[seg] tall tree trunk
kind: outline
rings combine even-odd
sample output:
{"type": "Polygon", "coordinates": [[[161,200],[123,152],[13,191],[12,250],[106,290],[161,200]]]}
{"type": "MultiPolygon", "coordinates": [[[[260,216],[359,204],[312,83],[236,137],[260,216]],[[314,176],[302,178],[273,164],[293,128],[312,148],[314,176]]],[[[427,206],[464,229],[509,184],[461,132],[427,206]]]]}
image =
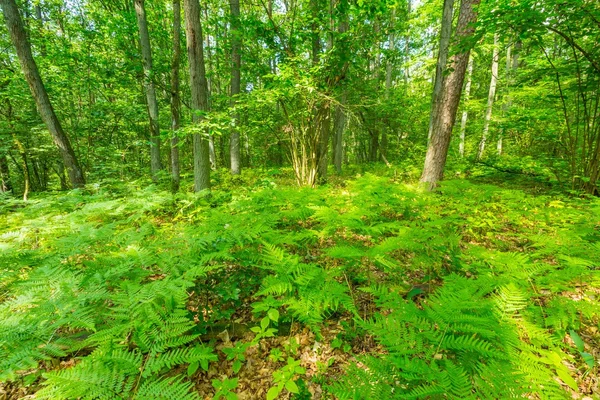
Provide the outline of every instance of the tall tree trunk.
{"type": "Polygon", "coordinates": [[[172,126],[171,151],[172,189],[175,192],[179,190],[180,184],[180,173],[179,144],[178,131],[180,127],[180,107],[181,103],[180,98],[180,81],[179,76],[181,53],[181,19],[180,0],[173,0],[173,36],[172,40],[173,50],[172,68],[171,75],[171,104],[172,126]]]}
{"type": "Polygon", "coordinates": [[[32,55],[31,49],[24,26],[17,7],[15,0],[0,0],[0,4],[3,12],[6,25],[12,42],[15,47],[22,69],[35,101],[36,105],[41,117],[48,129],[68,171],[70,182],[73,187],[82,187],[85,183],[85,179],[70,142],[61,125],[55,113],[32,55]]]}
{"type": "MultiPolygon", "coordinates": [[[[240,18],[240,0],[230,0],[231,24],[230,36],[232,37],[231,42],[232,49],[231,56],[232,71],[231,72],[231,106],[234,107],[237,101],[235,97],[239,95],[241,88],[241,41],[240,18]]],[[[239,126],[239,115],[237,111],[234,111],[232,116],[233,122],[232,130],[230,140],[230,153],[231,173],[238,176],[241,172],[240,139],[239,126]]]]}
{"type": "Polygon", "coordinates": [[[435,117],[439,114],[438,105],[439,96],[442,89],[442,84],[447,64],[447,59],[449,50],[452,27],[453,12],[454,0],[444,0],[444,5],[441,25],[440,40],[433,93],[428,134],[428,141],[432,140],[431,139],[434,127],[433,126],[435,117]]]}
{"type": "Polygon", "coordinates": [[[482,157],[484,152],[488,134],[495,98],[497,84],[499,64],[498,40],[498,36],[497,32],[494,36],[494,43],[492,59],[491,76],[486,111],[482,136],[479,146],[477,157],[479,161],[482,157]]]}
{"type": "MultiPolygon", "coordinates": [[[[451,60],[451,72],[443,80],[436,114],[433,123],[432,135],[427,152],[421,181],[427,183],[430,189],[436,186],[438,181],[442,180],[452,132],[455,121],[470,53],[470,48],[454,55],[451,60]]],[[[480,0],[461,0],[461,4],[455,38],[455,43],[460,44],[473,35],[475,23],[477,19],[477,13],[474,7],[479,6],[480,0]]]]}
{"type": "Polygon", "coordinates": [[[334,164],[337,174],[342,174],[343,152],[343,135],[345,128],[347,120],[346,114],[343,107],[344,107],[347,101],[347,92],[348,91],[344,90],[340,98],[340,104],[335,105],[334,128],[334,164]]]}
{"type": "MultiPolygon", "coordinates": [[[[409,31],[407,28],[407,32],[405,36],[405,43],[404,66],[405,69],[404,74],[404,81],[406,86],[408,85],[408,81],[410,78],[409,60],[410,58],[410,40],[409,31]]],[[[407,19],[410,20],[412,11],[412,0],[407,0],[407,19]]]]}
{"type": "Polygon", "coordinates": [[[144,86],[146,97],[149,117],[150,129],[151,151],[150,150],[151,160],[151,168],[152,178],[155,182],[159,176],[157,175],[161,168],[160,151],[160,133],[158,119],[158,106],[153,79],[153,75],[152,56],[146,16],[144,4],[144,0],[134,0],[135,9],[139,31],[140,44],[142,53],[144,74],[144,86]]]}
{"type": "Polygon", "coordinates": [[[470,98],[473,68],[473,59],[471,58],[468,63],[467,80],[465,87],[465,95],[464,100],[465,104],[464,109],[462,113],[460,133],[459,153],[462,158],[465,154],[465,146],[466,126],[468,118],[468,109],[467,109],[470,98]]]}
{"type": "MultiPolygon", "coordinates": [[[[185,23],[191,94],[191,106],[193,114],[193,121],[198,124],[204,117],[199,113],[208,111],[208,90],[205,65],[204,59],[202,29],[200,21],[200,8],[198,0],[184,0],[185,23]]],[[[210,189],[210,167],[209,144],[207,139],[203,135],[196,133],[193,137],[194,179],[194,190],[198,192],[206,189],[210,189]]]]}
{"type": "MultiPolygon", "coordinates": [[[[507,46],[506,61],[506,98],[503,108],[503,112],[505,119],[512,105],[512,97],[510,92],[513,84],[514,84],[514,75],[518,67],[518,52],[521,46],[521,42],[519,40],[515,45],[513,53],[511,46],[507,46]]],[[[505,131],[505,127],[503,126],[499,134],[497,145],[497,152],[499,156],[503,154],[503,140],[505,131]]]]}
{"type": "Polygon", "coordinates": [[[17,137],[13,132],[13,140],[21,157],[21,163],[24,183],[23,200],[27,201],[31,186],[31,179],[29,171],[27,151],[21,141],[17,137]]]}
{"type": "MultiPolygon", "coordinates": [[[[334,164],[337,174],[342,174],[344,133],[347,123],[347,117],[345,107],[347,102],[348,92],[344,86],[339,99],[339,103],[335,105],[334,112],[334,122],[333,153],[334,164]]],[[[338,32],[341,37],[348,29],[348,4],[347,0],[341,0],[338,4],[340,15],[339,19],[338,32]]],[[[348,45],[347,40],[340,40],[338,45],[340,61],[344,60],[345,64],[340,63],[340,70],[344,71],[347,67],[346,59],[348,51],[348,45]]],[[[332,49],[334,44],[333,33],[332,35],[332,49]]]]}
{"type": "Polygon", "coordinates": [[[0,156],[0,193],[4,193],[12,191],[12,186],[10,178],[10,173],[8,161],[6,154],[0,156]]]}

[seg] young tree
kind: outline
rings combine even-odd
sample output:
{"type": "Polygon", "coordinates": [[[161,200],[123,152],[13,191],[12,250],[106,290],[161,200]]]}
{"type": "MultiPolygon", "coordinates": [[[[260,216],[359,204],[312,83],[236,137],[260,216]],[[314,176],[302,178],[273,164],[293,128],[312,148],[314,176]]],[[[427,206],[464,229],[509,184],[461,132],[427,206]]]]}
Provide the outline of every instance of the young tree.
{"type": "Polygon", "coordinates": [[[53,107],[51,103],[34,59],[24,26],[17,7],[15,0],[0,0],[0,5],[2,9],[6,25],[12,42],[16,50],[25,77],[35,101],[40,116],[50,133],[54,142],[58,148],[60,154],[67,169],[70,181],[73,187],[82,187],[85,183],[84,175],[76,157],[70,142],[61,125],[56,115],[53,107]]]}
{"type": "Polygon", "coordinates": [[[465,94],[464,98],[465,104],[461,120],[460,134],[459,153],[462,158],[465,154],[465,146],[466,126],[468,118],[468,113],[467,104],[470,98],[471,86],[472,82],[473,66],[473,60],[471,57],[468,64],[467,75],[467,81],[465,87],[465,94]]]}
{"type": "MultiPolygon", "coordinates": [[[[184,0],[185,25],[190,81],[191,93],[191,105],[194,123],[199,124],[204,117],[201,113],[208,111],[208,88],[204,58],[202,29],[200,21],[200,6],[198,0],[184,0]]],[[[193,133],[194,182],[194,188],[196,192],[208,189],[210,189],[210,167],[209,144],[207,139],[201,133],[193,133]]]]}
{"type": "Polygon", "coordinates": [[[470,53],[470,47],[467,42],[474,32],[474,24],[477,19],[477,12],[475,7],[479,5],[480,0],[461,0],[461,4],[454,42],[459,47],[451,59],[451,72],[442,79],[442,88],[439,95],[439,102],[434,117],[432,133],[427,152],[421,181],[428,184],[430,189],[436,186],[437,182],[442,179],[450,142],[452,131],[455,121],[470,53]]]}
{"type": "MultiPolygon", "coordinates": [[[[240,0],[230,0],[231,26],[231,62],[232,66],[231,73],[231,106],[235,106],[236,100],[236,96],[240,94],[241,78],[241,37],[240,14],[240,0]]],[[[230,154],[231,172],[234,176],[240,174],[241,170],[240,142],[239,125],[239,116],[237,112],[232,115],[233,123],[230,141],[230,154]]]]}
{"type": "Polygon", "coordinates": [[[147,22],[144,0],[135,0],[135,9],[139,31],[139,36],[142,53],[144,73],[144,86],[146,94],[150,127],[151,149],[151,165],[152,179],[156,181],[157,175],[161,168],[160,151],[160,134],[158,118],[158,106],[153,79],[153,68],[152,55],[147,22]]]}
{"type": "Polygon", "coordinates": [[[495,98],[498,76],[499,62],[498,39],[498,34],[494,34],[494,44],[492,57],[491,76],[489,88],[487,104],[484,122],[483,132],[478,151],[477,158],[479,161],[482,157],[484,152],[488,134],[495,98]]]}
{"type": "Polygon", "coordinates": [[[181,29],[181,19],[180,0],[173,0],[172,4],[173,8],[173,30],[172,37],[173,53],[171,73],[171,104],[172,126],[171,151],[172,188],[175,192],[179,190],[180,182],[179,140],[178,136],[178,131],[180,127],[180,87],[179,76],[181,52],[181,45],[180,41],[181,29]]]}

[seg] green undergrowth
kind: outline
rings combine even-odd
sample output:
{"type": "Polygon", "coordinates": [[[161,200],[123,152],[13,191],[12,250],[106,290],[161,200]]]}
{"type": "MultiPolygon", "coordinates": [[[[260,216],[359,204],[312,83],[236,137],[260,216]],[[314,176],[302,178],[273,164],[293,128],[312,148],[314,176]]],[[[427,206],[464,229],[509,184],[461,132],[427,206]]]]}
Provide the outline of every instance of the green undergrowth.
{"type": "MultiPolygon", "coordinates": [[[[0,200],[0,379],[32,387],[39,399],[86,398],[192,399],[201,397],[193,386],[221,355],[212,342],[200,340],[215,325],[232,319],[255,327],[256,338],[248,347],[275,333],[276,323],[298,321],[318,334],[327,320],[348,321],[339,341],[349,343],[369,335],[380,344],[379,353],[355,354],[342,376],[331,376],[327,370],[315,377],[328,396],[345,399],[440,398],[504,398],[513,397],[568,398],[574,393],[586,394],[587,382],[599,372],[592,348],[598,344],[600,279],[600,201],[559,195],[536,195],[520,190],[461,180],[447,181],[434,193],[424,193],[416,186],[402,184],[396,171],[383,176],[367,174],[316,189],[301,189],[281,183],[279,170],[249,180],[224,178],[213,194],[170,193],[153,186],[107,182],[80,190],[37,197],[26,203],[6,198],[0,200]]],[[[296,376],[303,370],[291,357],[287,365],[273,372],[272,394],[299,392],[296,376]]],[[[236,376],[213,384],[220,396],[234,399],[236,376]]],[[[246,346],[235,357],[239,371],[246,346]]]]}

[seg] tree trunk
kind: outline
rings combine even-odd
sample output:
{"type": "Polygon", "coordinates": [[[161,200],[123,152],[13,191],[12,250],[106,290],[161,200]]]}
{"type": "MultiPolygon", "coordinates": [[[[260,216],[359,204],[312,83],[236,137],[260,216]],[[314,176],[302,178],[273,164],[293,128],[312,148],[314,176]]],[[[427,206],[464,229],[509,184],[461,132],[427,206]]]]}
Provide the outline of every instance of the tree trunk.
{"type": "MultiPolygon", "coordinates": [[[[232,49],[231,56],[232,69],[231,74],[231,106],[235,108],[236,98],[239,94],[241,89],[241,41],[240,18],[240,0],[230,0],[231,24],[230,36],[232,37],[231,42],[232,49]]],[[[239,124],[239,115],[237,111],[234,111],[232,116],[233,124],[230,140],[230,153],[231,173],[238,176],[241,172],[240,141],[239,124]]]]}
{"type": "MultiPolygon", "coordinates": [[[[507,46],[506,63],[506,100],[503,107],[503,113],[506,119],[507,114],[510,109],[512,105],[512,97],[510,92],[511,88],[514,83],[514,75],[518,67],[518,51],[520,48],[521,43],[519,40],[515,45],[514,52],[512,52],[511,46],[507,46]]],[[[503,152],[503,140],[505,131],[505,127],[503,126],[499,134],[497,145],[497,150],[498,156],[501,156],[503,152]]]]}
{"type": "Polygon", "coordinates": [[[334,164],[337,174],[342,174],[343,150],[343,134],[345,129],[347,118],[345,112],[343,108],[347,101],[347,91],[343,90],[340,100],[340,104],[335,106],[334,133],[334,164]]]}
{"type": "MultiPolygon", "coordinates": [[[[427,183],[430,189],[436,186],[438,181],[442,179],[452,132],[455,121],[470,53],[470,49],[454,55],[451,60],[451,71],[442,81],[442,88],[439,95],[439,105],[433,123],[432,135],[427,152],[421,181],[427,183]]],[[[473,8],[479,5],[480,0],[461,0],[461,5],[455,37],[455,43],[460,44],[473,35],[475,23],[477,19],[477,11],[473,8]]]]}
{"type": "Polygon", "coordinates": [[[12,186],[10,178],[10,173],[7,156],[5,154],[0,157],[0,193],[4,193],[12,191],[12,186]]]}
{"type": "Polygon", "coordinates": [[[461,123],[460,134],[459,153],[462,159],[465,154],[465,146],[466,126],[468,118],[468,103],[470,99],[470,95],[472,79],[473,67],[473,59],[471,58],[468,64],[467,81],[465,87],[465,92],[464,103],[465,101],[464,109],[462,114],[461,123]]]}
{"type": "Polygon", "coordinates": [[[436,70],[434,87],[432,97],[432,101],[428,134],[428,141],[430,141],[432,136],[434,120],[439,113],[437,108],[440,93],[442,89],[442,84],[447,64],[447,59],[449,50],[450,40],[452,29],[453,10],[454,0],[444,0],[444,6],[441,24],[440,41],[438,56],[436,70]]]}
{"type": "Polygon", "coordinates": [[[181,33],[181,19],[180,0],[173,0],[173,36],[172,41],[173,49],[173,53],[171,77],[171,104],[172,126],[171,151],[172,189],[175,193],[179,190],[180,184],[179,140],[178,135],[178,131],[180,127],[180,107],[181,103],[180,98],[180,87],[179,76],[181,53],[181,45],[180,41],[181,33]]]}
{"type": "MultiPolygon", "coordinates": [[[[204,117],[201,113],[208,111],[208,91],[204,58],[203,47],[202,27],[200,21],[200,8],[198,0],[184,0],[185,22],[188,58],[191,93],[191,106],[193,114],[193,121],[197,124],[201,122],[204,117]]],[[[195,133],[193,137],[194,179],[194,190],[198,192],[203,190],[210,189],[210,168],[209,143],[205,136],[195,133]]]]}
{"type": "Polygon", "coordinates": [[[83,172],[78,162],[70,142],[63,130],[50,101],[37,67],[32,55],[31,49],[15,0],[0,0],[0,4],[3,12],[6,25],[12,42],[15,47],[22,69],[35,101],[36,105],[41,117],[48,129],[68,171],[70,182],[73,187],[82,187],[85,183],[83,172]]]}
{"type": "Polygon", "coordinates": [[[477,157],[478,161],[482,158],[485,148],[492,114],[496,91],[497,84],[499,63],[498,44],[498,34],[494,34],[494,45],[492,58],[491,77],[490,83],[485,117],[482,138],[480,142],[477,157]]]}
{"type": "MultiPolygon", "coordinates": [[[[409,60],[410,58],[410,40],[409,31],[407,28],[407,33],[405,36],[405,43],[404,66],[405,69],[404,74],[404,79],[405,85],[408,85],[408,81],[410,78],[409,60]]],[[[407,0],[407,20],[410,21],[412,10],[412,0],[407,0]]]]}
{"type": "Polygon", "coordinates": [[[151,151],[150,150],[151,160],[151,168],[152,178],[155,182],[159,176],[157,175],[161,168],[160,151],[160,133],[158,119],[158,106],[153,79],[152,56],[146,16],[144,5],[144,0],[134,0],[135,9],[139,31],[140,44],[142,52],[144,75],[144,86],[146,97],[149,117],[150,129],[151,151]]]}
{"type": "Polygon", "coordinates": [[[31,186],[31,179],[29,171],[28,163],[28,159],[27,152],[21,141],[17,137],[13,132],[13,140],[21,157],[23,177],[24,183],[23,200],[27,201],[31,186]]]}

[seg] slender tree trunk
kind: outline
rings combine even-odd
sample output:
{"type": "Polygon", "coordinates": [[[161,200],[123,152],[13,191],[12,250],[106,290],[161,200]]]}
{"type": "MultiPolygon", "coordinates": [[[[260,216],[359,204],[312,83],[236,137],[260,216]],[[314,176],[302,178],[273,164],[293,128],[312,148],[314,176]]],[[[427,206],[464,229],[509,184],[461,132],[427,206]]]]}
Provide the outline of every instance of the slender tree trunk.
{"type": "Polygon", "coordinates": [[[440,40],[433,93],[432,96],[432,102],[428,134],[428,141],[430,141],[432,136],[434,120],[439,113],[438,108],[437,110],[439,96],[442,89],[442,84],[447,64],[447,59],[449,50],[452,27],[453,12],[454,0],[444,0],[444,5],[441,25],[440,40]]]}
{"type": "Polygon", "coordinates": [[[482,157],[484,152],[488,134],[495,98],[497,84],[499,64],[498,43],[498,34],[494,34],[494,45],[492,58],[491,77],[488,95],[488,98],[484,123],[482,138],[480,142],[477,157],[479,161],[482,157]]]}
{"type": "Polygon", "coordinates": [[[31,179],[29,171],[27,151],[21,141],[20,141],[13,132],[13,140],[21,157],[23,177],[24,183],[23,200],[27,201],[31,186],[31,179]]]}
{"type": "MultiPolygon", "coordinates": [[[[410,37],[407,28],[407,32],[405,36],[405,43],[404,66],[405,69],[404,74],[404,81],[406,86],[408,85],[408,81],[410,78],[409,60],[410,58],[410,37]]],[[[407,19],[410,20],[412,11],[412,0],[407,0],[407,19]]]]}
{"type": "Polygon", "coordinates": [[[347,120],[345,112],[343,108],[347,101],[347,92],[348,91],[344,90],[340,98],[340,104],[335,106],[334,133],[334,164],[337,174],[342,174],[343,152],[343,135],[345,128],[347,120]]]}
{"type": "Polygon", "coordinates": [[[466,126],[468,118],[468,109],[467,109],[470,98],[473,68],[473,60],[471,57],[468,64],[467,81],[465,87],[465,95],[464,99],[465,103],[464,109],[462,113],[460,133],[459,153],[462,158],[465,154],[465,146],[466,126]]]}
{"type": "MultiPolygon", "coordinates": [[[[470,48],[454,55],[451,60],[451,72],[443,79],[440,93],[438,111],[434,118],[432,134],[428,148],[423,171],[421,181],[427,183],[430,189],[436,186],[438,181],[442,180],[452,132],[455,121],[470,53],[470,48]]],[[[458,44],[473,35],[475,23],[477,19],[477,11],[473,8],[479,5],[480,0],[461,0],[461,4],[454,42],[458,44]]]]}
{"type": "MultiPolygon", "coordinates": [[[[235,97],[239,95],[241,88],[241,41],[240,18],[240,0],[230,0],[231,24],[230,36],[232,37],[231,42],[232,49],[231,56],[232,69],[231,74],[231,106],[234,107],[237,101],[235,97]]],[[[239,115],[237,111],[234,111],[232,116],[233,124],[230,140],[230,153],[231,173],[238,176],[241,172],[240,139],[239,126],[239,115]]]]}
{"type": "Polygon", "coordinates": [[[4,193],[12,191],[12,186],[10,178],[10,173],[8,161],[7,157],[4,153],[4,155],[0,156],[0,193],[4,193]]]}
{"type": "Polygon", "coordinates": [[[173,36],[172,40],[173,50],[172,68],[171,75],[171,104],[172,126],[171,151],[172,189],[175,192],[179,190],[180,184],[180,173],[179,144],[178,131],[180,127],[180,107],[181,103],[180,98],[180,81],[179,76],[181,53],[181,19],[180,0],[173,0],[173,36]]]}
{"type": "Polygon", "coordinates": [[[55,113],[32,55],[31,49],[15,0],[0,0],[0,4],[3,12],[6,25],[12,42],[15,47],[22,69],[35,101],[37,108],[57,147],[69,174],[70,183],[74,187],[82,187],[85,183],[83,172],[78,162],[70,142],[61,125],[55,113]]]}
{"type": "MultiPolygon", "coordinates": [[[[204,58],[203,47],[202,29],[200,21],[200,8],[198,0],[184,0],[185,22],[191,93],[191,106],[193,114],[193,122],[200,123],[203,117],[200,113],[208,111],[208,91],[204,58]]],[[[194,190],[198,192],[206,189],[210,189],[210,167],[209,144],[207,139],[203,135],[196,133],[193,137],[194,179],[194,190]]]]}
{"type": "MultiPolygon", "coordinates": [[[[511,46],[507,46],[506,63],[506,100],[503,107],[503,112],[505,119],[512,105],[512,97],[510,92],[514,81],[514,75],[518,67],[518,51],[520,48],[521,42],[517,42],[513,53],[511,46]]],[[[503,154],[503,140],[505,131],[505,127],[503,126],[499,134],[497,145],[497,152],[499,156],[503,154]]]]}
{"type": "Polygon", "coordinates": [[[151,157],[151,168],[152,178],[155,182],[158,177],[157,173],[161,170],[160,149],[160,133],[158,119],[158,106],[153,79],[152,55],[144,4],[144,0],[134,0],[135,9],[139,31],[139,36],[142,53],[144,73],[144,86],[146,97],[149,117],[150,129],[151,149],[150,153],[151,157]]]}

